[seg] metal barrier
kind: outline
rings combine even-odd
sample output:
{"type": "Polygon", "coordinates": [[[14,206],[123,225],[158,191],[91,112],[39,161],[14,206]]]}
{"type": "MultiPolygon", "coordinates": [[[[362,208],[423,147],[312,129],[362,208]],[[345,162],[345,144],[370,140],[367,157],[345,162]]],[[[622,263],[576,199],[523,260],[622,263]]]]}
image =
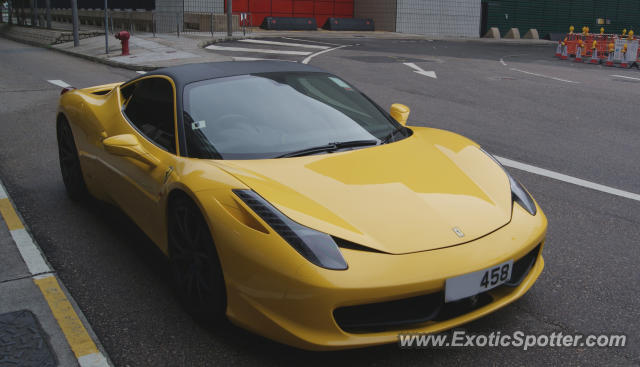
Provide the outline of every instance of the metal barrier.
{"type": "MultiPolygon", "coordinates": [[[[108,10],[108,27],[111,34],[125,29],[132,34],[139,32],[182,35],[186,34],[206,36],[213,36],[227,34],[228,23],[226,14],[222,12],[185,11],[182,6],[169,9],[149,11],[142,9],[108,10]]],[[[26,7],[13,7],[12,12],[14,24],[37,27],[45,27],[45,9],[26,7]]],[[[105,15],[103,9],[78,9],[78,24],[90,28],[95,27],[104,30],[105,15]]],[[[249,26],[253,23],[252,13],[233,13],[232,18],[232,33],[243,33],[250,32],[253,28],[249,26]]],[[[57,23],[72,24],[72,14],[71,9],[63,9],[55,8],[50,10],[51,20],[57,23]]],[[[20,4],[14,0],[14,4],[20,4]]]]}
{"type": "Polygon", "coordinates": [[[591,57],[590,63],[598,64],[606,60],[606,66],[614,66],[619,63],[622,67],[629,67],[633,65],[637,67],[640,61],[640,39],[632,34],[628,35],[606,34],[585,34],[567,33],[560,44],[560,48],[556,52],[556,56],[562,59],[567,59],[569,55],[579,62],[585,57],[591,57]],[[597,57],[592,57],[595,49],[597,57]],[[581,52],[577,52],[579,47],[581,52]]]}

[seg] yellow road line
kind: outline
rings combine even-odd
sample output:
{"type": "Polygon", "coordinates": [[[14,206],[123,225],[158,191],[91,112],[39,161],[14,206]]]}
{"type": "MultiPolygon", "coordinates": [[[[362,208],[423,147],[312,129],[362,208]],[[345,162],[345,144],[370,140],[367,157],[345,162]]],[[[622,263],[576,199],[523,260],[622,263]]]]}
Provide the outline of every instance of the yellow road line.
{"type": "Polygon", "coordinates": [[[52,273],[40,251],[25,227],[8,197],[0,181],[0,214],[4,220],[15,243],[27,267],[33,276],[32,280],[39,288],[50,308],[52,313],[77,359],[80,367],[108,367],[109,365],[105,357],[98,349],[94,341],[75,311],[71,303],[63,291],[56,277],[52,273]]]}
{"type": "Polygon", "coordinates": [[[8,198],[0,198],[0,213],[4,219],[9,230],[22,229],[24,228],[24,226],[19,218],[12,205],[8,198]]]}
{"type": "Polygon", "coordinates": [[[97,346],[93,341],[62,290],[55,276],[50,275],[42,277],[37,277],[33,279],[34,283],[39,287],[70,346],[77,358],[87,355],[93,354],[98,352],[97,346]]]}

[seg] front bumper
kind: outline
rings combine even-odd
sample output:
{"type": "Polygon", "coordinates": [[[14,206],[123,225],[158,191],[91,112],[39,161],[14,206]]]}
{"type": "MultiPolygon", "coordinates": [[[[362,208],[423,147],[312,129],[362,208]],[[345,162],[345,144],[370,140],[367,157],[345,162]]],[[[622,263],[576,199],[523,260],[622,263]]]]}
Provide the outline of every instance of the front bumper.
{"type": "Polygon", "coordinates": [[[547,224],[545,215],[539,208],[538,215],[532,216],[518,205],[514,205],[511,223],[477,240],[464,244],[436,250],[399,255],[394,255],[348,249],[341,249],[350,269],[343,271],[326,270],[313,265],[300,256],[283,241],[277,243],[268,235],[254,231],[249,232],[228,221],[229,231],[214,233],[223,268],[227,290],[227,316],[235,324],[277,341],[304,349],[315,350],[326,350],[362,347],[396,342],[400,332],[417,332],[434,333],[443,331],[479,318],[512,302],[523,295],[534,283],[541,273],[544,266],[542,255],[547,224]],[[338,308],[404,299],[442,292],[447,278],[484,269],[511,259],[521,259],[539,245],[536,261],[516,287],[502,286],[490,291],[491,301],[462,314],[454,313],[452,318],[441,317],[424,322],[372,331],[346,331],[338,325],[333,313],[338,308]]]}

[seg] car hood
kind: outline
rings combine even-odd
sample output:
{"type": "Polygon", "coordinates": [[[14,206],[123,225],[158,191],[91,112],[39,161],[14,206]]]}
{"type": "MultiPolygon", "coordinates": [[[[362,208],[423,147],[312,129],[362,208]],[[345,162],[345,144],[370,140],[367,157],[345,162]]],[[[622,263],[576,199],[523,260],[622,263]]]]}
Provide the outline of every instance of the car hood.
{"type": "Polygon", "coordinates": [[[413,128],[414,134],[408,138],[394,143],[343,152],[292,158],[211,162],[234,176],[271,203],[294,221],[319,231],[386,253],[399,254],[436,249],[465,243],[485,235],[507,224],[511,219],[512,203],[508,178],[502,169],[468,139],[446,131],[426,128],[413,128]]]}

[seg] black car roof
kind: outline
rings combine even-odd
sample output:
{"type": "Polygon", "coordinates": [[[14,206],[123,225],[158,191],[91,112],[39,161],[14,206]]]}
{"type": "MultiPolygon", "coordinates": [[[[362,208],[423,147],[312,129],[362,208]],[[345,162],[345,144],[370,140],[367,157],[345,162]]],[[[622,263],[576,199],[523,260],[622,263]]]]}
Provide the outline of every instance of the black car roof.
{"type": "Polygon", "coordinates": [[[295,62],[262,60],[260,61],[240,61],[188,64],[158,69],[144,75],[164,75],[173,79],[176,84],[177,89],[180,90],[187,84],[198,81],[217,78],[260,73],[279,72],[326,72],[322,70],[308,65],[295,62]]]}
{"type": "Polygon", "coordinates": [[[176,89],[177,118],[179,127],[178,132],[181,150],[181,155],[186,146],[183,125],[183,90],[186,85],[194,82],[211,79],[227,77],[262,73],[287,72],[311,72],[326,73],[326,71],[304,64],[294,62],[261,60],[261,61],[218,62],[206,63],[188,64],[177,66],[158,69],[139,76],[126,83],[132,82],[144,77],[151,75],[161,75],[169,77],[174,81],[176,89]]]}

